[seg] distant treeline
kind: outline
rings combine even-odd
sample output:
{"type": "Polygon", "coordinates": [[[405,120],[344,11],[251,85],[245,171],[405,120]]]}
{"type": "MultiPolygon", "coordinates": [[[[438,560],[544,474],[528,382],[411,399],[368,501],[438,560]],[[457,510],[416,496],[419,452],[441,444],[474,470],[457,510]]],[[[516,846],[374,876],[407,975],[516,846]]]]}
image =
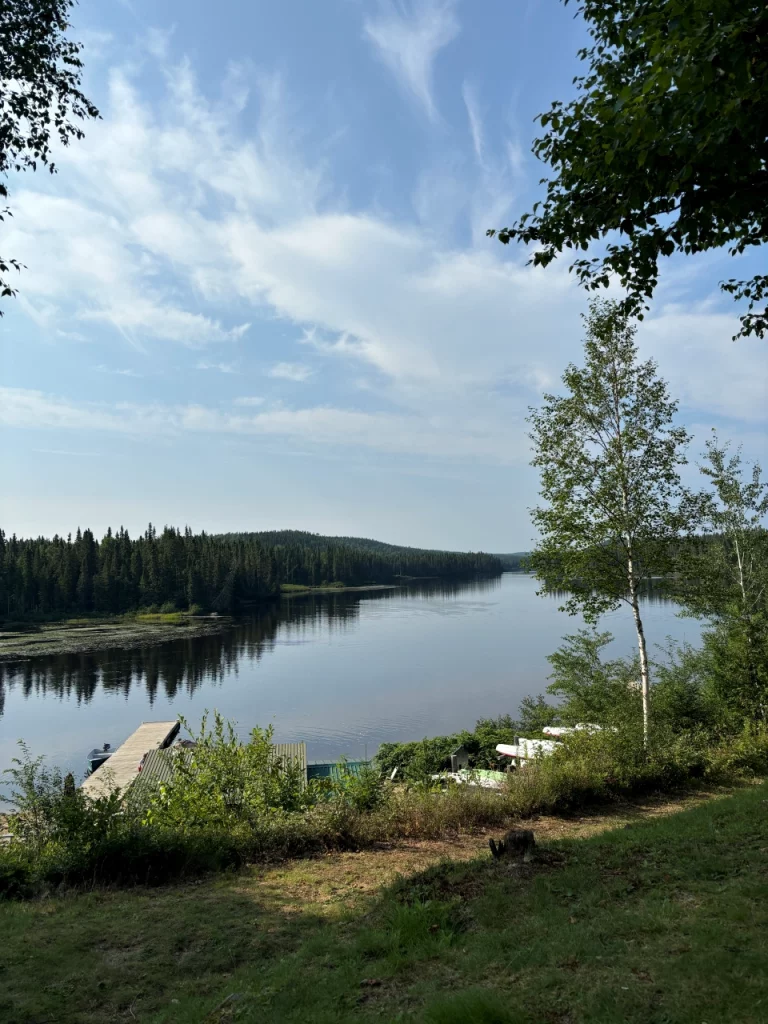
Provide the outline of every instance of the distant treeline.
{"type": "Polygon", "coordinates": [[[397,547],[363,539],[326,537],[296,531],[211,535],[166,527],[160,534],[151,524],[143,535],[133,540],[123,528],[97,541],[90,530],[78,531],[76,536],[32,539],[8,538],[0,529],[0,618],[88,613],[116,613],[150,607],[232,612],[247,603],[279,594],[282,583],[315,586],[334,583],[354,586],[397,582],[407,577],[436,577],[464,579],[477,575],[497,575],[503,570],[498,558],[480,553],[456,553],[397,547]]]}
{"type": "Polygon", "coordinates": [[[504,571],[526,571],[526,566],[525,561],[531,552],[514,552],[506,554],[497,554],[493,556],[499,560],[504,571]]]}

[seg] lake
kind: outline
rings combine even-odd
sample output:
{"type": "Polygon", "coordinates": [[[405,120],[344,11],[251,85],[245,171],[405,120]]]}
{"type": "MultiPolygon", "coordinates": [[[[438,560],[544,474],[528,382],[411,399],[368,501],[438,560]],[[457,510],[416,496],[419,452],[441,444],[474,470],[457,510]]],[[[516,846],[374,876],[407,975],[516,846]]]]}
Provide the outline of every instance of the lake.
{"type": "MultiPolygon", "coordinates": [[[[516,713],[521,698],[544,691],[549,668],[545,657],[557,648],[564,633],[575,632],[582,622],[558,611],[558,599],[536,597],[536,581],[529,576],[508,573],[497,579],[455,584],[428,582],[392,590],[297,596],[266,604],[257,613],[238,619],[221,634],[168,642],[157,646],[34,658],[21,663],[0,665],[0,771],[9,766],[20,737],[28,743],[33,754],[46,754],[50,762],[81,777],[87,752],[105,741],[118,745],[144,720],[163,720],[182,715],[196,727],[205,709],[219,709],[244,737],[253,725],[274,725],[276,742],[306,741],[310,761],[372,756],[381,742],[416,739],[473,727],[477,718],[516,713]]],[[[675,604],[649,598],[644,605],[646,631],[651,651],[668,636],[695,643],[700,635],[697,622],[678,618],[675,604]]],[[[636,640],[628,608],[604,617],[600,627],[614,633],[613,655],[632,654],[636,640]]]]}

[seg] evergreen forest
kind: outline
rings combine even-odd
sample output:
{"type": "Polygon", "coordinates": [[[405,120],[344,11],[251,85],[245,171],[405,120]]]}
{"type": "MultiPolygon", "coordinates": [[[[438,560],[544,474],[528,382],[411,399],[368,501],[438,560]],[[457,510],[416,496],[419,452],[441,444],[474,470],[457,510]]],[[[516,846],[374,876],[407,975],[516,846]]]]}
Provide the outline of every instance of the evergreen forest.
{"type": "Polygon", "coordinates": [[[96,613],[113,614],[145,608],[167,611],[186,609],[230,613],[251,602],[279,595],[282,585],[304,586],[393,584],[417,577],[464,579],[480,575],[498,575],[503,569],[498,557],[481,553],[459,553],[394,546],[364,539],[328,537],[297,531],[213,535],[166,527],[160,533],[150,524],[143,535],[133,539],[125,529],[108,533],[99,542],[90,529],[78,530],[76,536],[30,539],[8,538],[0,529],[0,617],[7,619],[96,613]]]}

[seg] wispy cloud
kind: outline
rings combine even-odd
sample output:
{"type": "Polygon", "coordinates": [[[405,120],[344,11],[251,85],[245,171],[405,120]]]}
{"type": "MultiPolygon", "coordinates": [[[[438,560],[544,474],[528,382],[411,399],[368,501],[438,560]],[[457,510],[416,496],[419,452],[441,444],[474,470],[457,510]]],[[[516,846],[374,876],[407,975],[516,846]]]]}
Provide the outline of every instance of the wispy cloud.
{"type": "Polygon", "coordinates": [[[290,409],[278,406],[250,414],[211,406],[123,403],[108,405],[101,403],[79,403],[40,391],[0,387],[0,425],[16,428],[70,430],[119,434],[142,438],[183,436],[190,433],[282,437],[314,445],[377,450],[381,452],[424,455],[454,459],[481,458],[492,463],[512,463],[524,458],[527,446],[516,445],[509,434],[486,422],[479,421],[458,423],[450,415],[425,421],[416,415],[372,412],[323,406],[290,409]]]}
{"type": "Polygon", "coordinates": [[[297,382],[305,382],[314,372],[312,367],[306,364],[285,362],[279,362],[270,368],[267,375],[272,378],[281,379],[297,382]]]}
{"type": "Polygon", "coordinates": [[[397,3],[393,0],[381,0],[379,14],[365,20],[364,35],[375,46],[379,56],[392,73],[401,87],[416,100],[431,120],[437,120],[438,113],[433,94],[433,65],[437,54],[459,34],[460,26],[456,13],[456,0],[405,0],[397,3]]]}
{"type": "Polygon", "coordinates": [[[465,81],[462,88],[462,94],[467,112],[471,136],[476,157],[480,165],[484,165],[484,138],[482,118],[480,111],[476,88],[472,83],[465,81]]]}
{"type": "Polygon", "coordinates": [[[73,451],[57,449],[35,448],[31,450],[35,453],[51,455],[63,457],[101,457],[101,453],[86,451],[73,451]]]}
{"type": "Polygon", "coordinates": [[[225,374],[235,374],[239,372],[236,365],[232,363],[227,363],[223,362],[213,363],[201,360],[197,362],[195,367],[197,370],[208,371],[216,371],[225,374]]]}
{"type": "Polygon", "coordinates": [[[125,368],[112,368],[102,364],[95,367],[96,371],[105,374],[135,378],[141,378],[143,375],[131,369],[125,368]]]}
{"type": "MultiPolygon", "coordinates": [[[[284,84],[275,76],[252,80],[255,132],[246,138],[239,129],[244,84],[233,85],[226,101],[208,99],[196,87],[189,63],[168,70],[172,102],[149,104],[127,74],[114,72],[104,122],[91,127],[83,143],[56,156],[68,172],[55,179],[56,195],[20,191],[7,245],[29,265],[23,282],[42,330],[82,329],[87,322],[112,323],[133,343],[160,336],[187,345],[240,342],[249,328],[244,317],[283,321],[351,383],[363,373],[372,390],[358,399],[399,412],[397,417],[360,421],[360,410],[335,409],[333,423],[393,432],[405,452],[405,432],[433,437],[441,430],[450,441],[430,449],[465,451],[458,424],[478,451],[497,451],[494,435],[515,452],[527,446],[523,416],[545,381],[556,381],[578,343],[585,300],[562,261],[544,271],[524,266],[524,255],[488,243],[483,234],[509,205],[516,152],[491,145],[491,132],[483,133],[480,102],[470,87],[464,94],[476,158],[452,205],[465,217],[461,234],[437,238],[431,224],[394,218],[374,207],[347,203],[329,188],[326,170],[301,151],[284,84]],[[469,224],[475,242],[462,242],[469,224]]],[[[718,300],[713,310],[685,306],[686,284],[677,307],[653,309],[638,334],[642,352],[658,353],[663,371],[699,418],[710,413],[763,423],[766,415],[764,356],[758,344],[740,343],[737,359],[730,344],[735,318],[718,300]]],[[[133,431],[166,430],[196,419],[218,430],[244,424],[250,432],[323,425],[330,437],[330,412],[265,409],[256,422],[244,413],[258,402],[242,400],[234,409],[241,418],[226,419],[221,410],[143,406],[140,414],[125,413],[133,431]]],[[[61,399],[49,399],[44,425],[77,424],[82,410],[61,399]]],[[[265,363],[265,372],[277,379],[305,382],[312,368],[303,362],[265,363]]],[[[238,368],[229,351],[202,359],[206,369],[232,374],[238,368]]],[[[381,9],[405,18],[423,9],[454,10],[435,4],[381,9]]],[[[109,410],[89,408],[86,429],[97,429],[109,410]]]]}
{"type": "Polygon", "coordinates": [[[234,399],[234,403],[236,406],[247,407],[257,407],[263,405],[265,401],[264,397],[252,396],[243,396],[234,399]]]}

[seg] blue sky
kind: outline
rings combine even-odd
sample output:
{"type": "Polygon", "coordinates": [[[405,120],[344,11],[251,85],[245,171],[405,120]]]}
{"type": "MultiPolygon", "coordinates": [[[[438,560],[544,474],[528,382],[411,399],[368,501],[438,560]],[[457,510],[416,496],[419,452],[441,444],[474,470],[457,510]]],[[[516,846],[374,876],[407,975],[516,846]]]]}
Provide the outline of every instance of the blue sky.
{"type": "MultiPolygon", "coordinates": [[[[27,175],[11,182],[14,218],[4,226],[3,252],[26,263],[18,299],[4,305],[0,393],[0,523],[23,535],[123,525],[136,532],[149,522],[215,530],[293,527],[437,547],[513,550],[530,544],[527,509],[537,500],[523,417],[579,353],[585,299],[562,262],[542,271],[525,267],[526,253],[486,239],[485,228],[505,224],[534,201],[544,169],[530,154],[535,115],[571,93],[584,26],[556,0],[391,0],[296,0],[204,3],[199,0],[85,0],[75,12],[75,36],[85,42],[86,90],[103,112],[84,139],[58,155],[59,175],[27,175]]],[[[655,357],[681,403],[681,416],[700,442],[714,425],[754,456],[765,454],[767,391],[765,342],[731,342],[737,310],[716,284],[737,271],[725,252],[668,261],[654,305],[637,338],[643,354],[655,357]]]]}

